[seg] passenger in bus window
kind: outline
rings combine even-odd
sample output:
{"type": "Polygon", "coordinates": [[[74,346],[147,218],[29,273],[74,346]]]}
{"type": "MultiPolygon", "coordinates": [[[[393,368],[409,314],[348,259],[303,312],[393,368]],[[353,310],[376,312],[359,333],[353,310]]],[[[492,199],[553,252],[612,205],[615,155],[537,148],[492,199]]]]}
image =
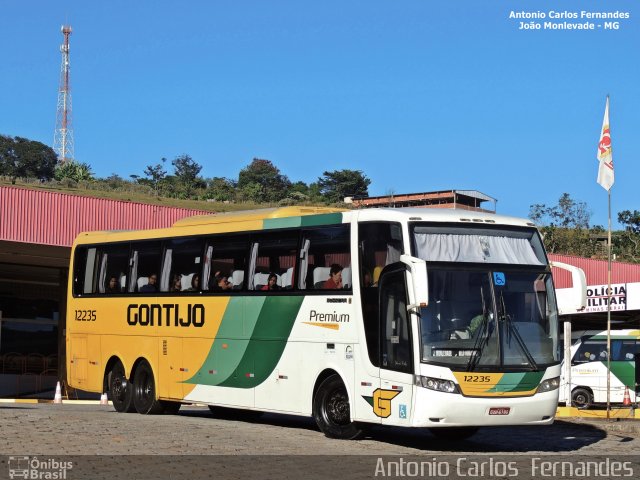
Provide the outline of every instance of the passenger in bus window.
{"type": "Polygon", "coordinates": [[[139,290],[139,292],[144,293],[153,293],[157,292],[157,276],[154,272],[154,274],[149,275],[147,284],[142,286],[139,290]]]}
{"type": "Polygon", "coordinates": [[[281,288],[277,283],[277,276],[276,274],[271,272],[268,277],[268,283],[261,288],[261,290],[265,291],[274,290],[280,290],[281,288]]]}
{"type": "Polygon", "coordinates": [[[120,293],[120,289],[118,285],[118,280],[116,276],[110,276],[109,280],[105,289],[105,293],[110,294],[116,293],[120,293]]]}
{"type": "Polygon", "coordinates": [[[366,269],[363,274],[363,287],[367,288],[370,287],[374,286],[372,281],[372,277],[370,272],[366,269]]]}
{"type": "Polygon", "coordinates": [[[330,289],[334,290],[343,288],[342,277],[342,273],[343,267],[338,264],[332,264],[330,268],[330,277],[324,284],[323,289],[330,289]]]}
{"type": "Polygon", "coordinates": [[[194,274],[192,278],[191,285],[192,286],[185,291],[199,291],[200,289],[200,278],[199,274],[194,274]]]}
{"type": "Polygon", "coordinates": [[[182,275],[180,274],[174,274],[171,284],[170,289],[171,292],[181,291],[182,287],[181,288],[182,275]]]}
{"type": "Polygon", "coordinates": [[[228,279],[229,277],[217,271],[214,278],[214,282],[213,291],[222,291],[231,290],[232,286],[228,279]]]}

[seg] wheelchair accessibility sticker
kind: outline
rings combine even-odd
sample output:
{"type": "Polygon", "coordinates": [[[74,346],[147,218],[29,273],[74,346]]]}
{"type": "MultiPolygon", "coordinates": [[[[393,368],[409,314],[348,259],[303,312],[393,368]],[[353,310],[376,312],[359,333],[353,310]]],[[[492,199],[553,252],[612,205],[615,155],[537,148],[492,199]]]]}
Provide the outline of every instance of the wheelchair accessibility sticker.
{"type": "Polygon", "coordinates": [[[493,272],[493,276],[495,285],[498,286],[505,286],[506,284],[506,278],[504,273],[502,272],[493,272]]]}

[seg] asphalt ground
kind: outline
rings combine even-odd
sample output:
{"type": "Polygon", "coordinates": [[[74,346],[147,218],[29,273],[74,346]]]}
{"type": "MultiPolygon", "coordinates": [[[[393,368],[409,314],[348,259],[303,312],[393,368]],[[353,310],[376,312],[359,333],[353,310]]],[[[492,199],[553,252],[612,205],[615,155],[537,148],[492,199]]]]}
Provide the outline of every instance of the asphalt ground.
{"type": "Polygon", "coordinates": [[[364,438],[356,441],[341,441],[325,438],[310,418],[272,414],[256,416],[251,413],[220,409],[213,415],[206,406],[184,406],[178,415],[147,416],[116,413],[112,407],[89,403],[70,402],[60,405],[45,403],[0,403],[0,478],[38,478],[125,478],[129,480],[142,478],[279,478],[449,478],[609,478],[640,477],[640,422],[632,420],[606,420],[594,418],[559,419],[552,426],[484,428],[467,440],[455,442],[438,439],[425,430],[375,427],[369,429],[364,438]],[[544,474],[543,466],[578,465],[590,461],[595,469],[586,476],[572,467],[571,475],[544,474]]]}

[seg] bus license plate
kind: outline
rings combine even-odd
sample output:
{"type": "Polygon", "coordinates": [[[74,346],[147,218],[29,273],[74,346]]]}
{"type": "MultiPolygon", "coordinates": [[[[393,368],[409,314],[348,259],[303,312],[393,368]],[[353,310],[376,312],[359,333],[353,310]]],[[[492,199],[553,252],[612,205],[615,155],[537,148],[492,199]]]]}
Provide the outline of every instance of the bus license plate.
{"type": "Polygon", "coordinates": [[[489,409],[489,415],[509,415],[510,411],[510,407],[493,407],[489,409]]]}

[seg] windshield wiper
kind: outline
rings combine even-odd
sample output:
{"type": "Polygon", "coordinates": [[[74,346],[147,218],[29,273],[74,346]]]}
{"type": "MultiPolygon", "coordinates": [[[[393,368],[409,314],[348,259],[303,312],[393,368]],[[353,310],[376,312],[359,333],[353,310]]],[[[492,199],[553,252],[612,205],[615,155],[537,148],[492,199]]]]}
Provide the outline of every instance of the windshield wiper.
{"type": "Polygon", "coordinates": [[[508,334],[512,334],[516,340],[522,351],[525,355],[533,371],[539,371],[537,364],[527,348],[521,336],[511,320],[510,315],[507,314],[505,305],[504,298],[501,291],[501,295],[500,299],[501,303],[502,315],[501,319],[506,325],[508,334]]]}

